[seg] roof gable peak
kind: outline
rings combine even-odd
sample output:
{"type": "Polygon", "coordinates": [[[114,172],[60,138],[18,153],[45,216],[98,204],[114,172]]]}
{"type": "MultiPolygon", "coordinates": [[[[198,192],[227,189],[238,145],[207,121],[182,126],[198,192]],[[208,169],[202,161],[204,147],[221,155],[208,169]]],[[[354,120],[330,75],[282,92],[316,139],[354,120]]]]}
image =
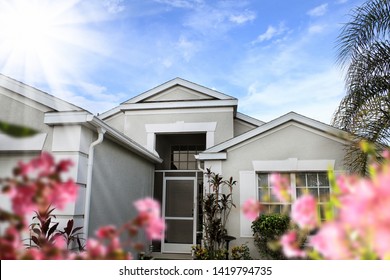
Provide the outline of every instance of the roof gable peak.
{"type": "Polygon", "coordinates": [[[173,79],[155,87],[149,90],[122,103],[123,104],[131,104],[149,102],[174,101],[205,100],[237,100],[233,97],[209,88],[189,81],[178,77],[173,79]]]}

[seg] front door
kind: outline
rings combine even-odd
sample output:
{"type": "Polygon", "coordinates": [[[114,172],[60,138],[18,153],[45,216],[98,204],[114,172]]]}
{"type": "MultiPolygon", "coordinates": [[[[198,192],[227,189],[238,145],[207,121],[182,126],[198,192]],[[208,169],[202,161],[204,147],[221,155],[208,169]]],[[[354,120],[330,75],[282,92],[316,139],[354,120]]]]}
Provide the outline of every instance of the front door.
{"type": "Polygon", "coordinates": [[[191,253],[191,246],[195,245],[196,239],[196,179],[192,177],[172,177],[170,178],[164,178],[163,193],[163,215],[166,225],[165,235],[162,241],[162,253],[191,253]]]}

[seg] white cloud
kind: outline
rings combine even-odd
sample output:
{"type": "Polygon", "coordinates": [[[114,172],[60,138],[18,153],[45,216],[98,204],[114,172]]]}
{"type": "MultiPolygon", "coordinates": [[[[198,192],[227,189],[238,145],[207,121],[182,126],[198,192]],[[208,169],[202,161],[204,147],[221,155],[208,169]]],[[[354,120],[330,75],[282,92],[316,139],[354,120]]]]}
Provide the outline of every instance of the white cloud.
{"type": "Polygon", "coordinates": [[[124,1],[125,0],[105,0],[104,2],[104,6],[107,8],[108,12],[112,14],[116,14],[121,12],[125,10],[124,1]]]}
{"type": "Polygon", "coordinates": [[[154,0],[155,2],[168,5],[173,7],[176,8],[193,8],[203,3],[203,0],[164,0],[154,0]]]}
{"type": "Polygon", "coordinates": [[[310,26],[309,25],[308,32],[311,34],[316,34],[321,33],[325,30],[326,26],[325,25],[315,24],[310,26]]]}
{"type": "Polygon", "coordinates": [[[246,12],[235,14],[233,14],[229,16],[229,20],[234,23],[239,24],[243,24],[249,21],[252,21],[256,18],[256,14],[252,11],[244,11],[246,12]]]}
{"type": "Polygon", "coordinates": [[[284,24],[285,23],[280,23],[278,27],[275,27],[271,25],[269,26],[268,27],[266,31],[258,36],[256,40],[251,43],[259,43],[261,42],[270,40],[277,36],[281,35],[282,34],[287,30],[284,24]]]}
{"type": "Polygon", "coordinates": [[[197,43],[193,41],[188,40],[186,37],[182,36],[181,36],[178,41],[176,45],[176,48],[180,53],[186,62],[189,62],[192,57],[198,50],[199,49],[197,43]]]}
{"type": "Polygon", "coordinates": [[[306,13],[310,16],[315,17],[323,16],[327,12],[328,8],[328,3],[325,3],[310,10],[306,13]]]}

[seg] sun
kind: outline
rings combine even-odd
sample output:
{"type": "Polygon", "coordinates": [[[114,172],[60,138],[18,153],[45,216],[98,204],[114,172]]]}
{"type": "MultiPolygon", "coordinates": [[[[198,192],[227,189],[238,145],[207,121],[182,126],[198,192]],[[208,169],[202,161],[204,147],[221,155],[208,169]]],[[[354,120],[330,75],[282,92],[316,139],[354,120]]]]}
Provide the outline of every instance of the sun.
{"type": "Polygon", "coordinates": [[[48,84],[49,89],[54,87],[60,81],[76,79],[82,66],[80,62],[86,53],[95,52],[101,45],[96,38],[96,32],[91,32],[88,26],[89,22],[99,20],[97,15],[87,11],[89,1],[67,0],[0,0],[0,73],[7,75],[33,85],[48,84]]]}

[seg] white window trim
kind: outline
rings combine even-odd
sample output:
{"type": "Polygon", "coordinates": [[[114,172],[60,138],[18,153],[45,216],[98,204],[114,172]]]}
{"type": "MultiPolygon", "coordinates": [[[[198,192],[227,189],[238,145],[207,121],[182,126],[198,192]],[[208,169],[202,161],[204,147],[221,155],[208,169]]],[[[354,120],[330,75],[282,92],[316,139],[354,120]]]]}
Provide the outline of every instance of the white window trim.
{"type": "Polygon", "coordinates": [[[335,160],[330,160],[326,159],[322,160],[299,160],[296,158],[290,158],[286,160],[281,160],[251,161],[255,172],[284,172],[311,171],[326,171],[330,169],[334,169],[335,164],[335,160]]]}
{"type": "Polygon", "coordinates": [[[174,122],[176,123],[154,124],[145,124],[147,135],[147,148],[150,150],[155,152],[156,146],[156,134],[161,133],[206,133],[206,149],[214,145],[215,131],[217,126],[217,122],[188,123],[182,122],[174,122]]]}
{"type": "MultiPolygon", "coordinates": [[[[258,199],[257,173],[286,172],[292,173],[297,172],[321,172],[326,171],[335,167],[335,160],[324,159],[314,160],[300,160],[296,158],[290,158],[285,160],[258,160],[252,161],[253,170],[249,171],[240,171],[239,174],[240,205],[242,205],[246,200],[251,198],[258,199]]],[[[253,237],[251,227],[251,222],[246,219],[241,210],[240,217],[240,237],[253,237]]]]}

